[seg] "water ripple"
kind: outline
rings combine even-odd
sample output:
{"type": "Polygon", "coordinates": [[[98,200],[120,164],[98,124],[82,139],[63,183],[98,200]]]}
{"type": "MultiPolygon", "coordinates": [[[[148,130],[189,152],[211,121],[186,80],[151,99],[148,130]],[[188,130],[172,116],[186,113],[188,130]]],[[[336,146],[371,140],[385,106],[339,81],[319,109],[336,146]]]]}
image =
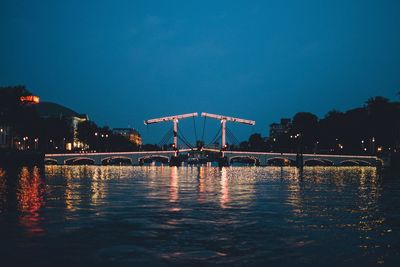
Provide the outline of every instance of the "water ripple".
{"type": "Polygon", "coordinates": [[[29,258],[40,258],[41,266],[112,266],[145,265],[163,266],[176,265],[203,265],[214,264],[234,266],[283,265],[358,265],[373,266],[380,264],[390,265],[400,261],[400,216],[398,212],[400,203],[400,180],[388,175],[384,177],[379,176],[374,168],[364,167],[352,168],[314,167],[306,168],[302,177],[295,168],[285,167],[254,168],[242,167],[221,168],[203,167],[188,167],[68,166],[49,166],[44,170],[26,167],[16,170],[0,169],[0,226],[3,242],[0,250],[4,257],[18,265],[29,264],[29,258]],[[21,257],[15,257],[16,250],[21,257]]]}

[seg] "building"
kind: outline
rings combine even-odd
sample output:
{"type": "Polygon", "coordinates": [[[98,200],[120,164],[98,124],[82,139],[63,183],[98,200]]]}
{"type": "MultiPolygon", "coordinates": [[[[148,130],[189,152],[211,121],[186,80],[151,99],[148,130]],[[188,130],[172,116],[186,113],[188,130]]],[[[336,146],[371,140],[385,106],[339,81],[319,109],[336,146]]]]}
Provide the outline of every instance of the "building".
{"type": "Polygon", "coordinates": [[[5,124],[0,124],[0,149],[7,149],[12,148],[11,128],[9,125],[5,124]]]}
{"type": "Polygon", "coordinates": [[[88,115],[84,114],[80,114],[64,106],[55,103],[49,102],[42,102],[35,107],[40,117],[45,118],[54,118],[65,119],[69,124],[71,128],[73,135],[73,140],[66,140],[63,145],[66,150],[88,149],[88,145],[79,140],[78,135],[78,124],[85,121],[88,121],[89,119],[88,115]]]}
{"type": "Polygon", "coordinates": [[[291,127],[291,119],[287,118],[282,118],[280,121],[280,123],[273,123],[270,125],[270,129],[269,132],[270,138],[277,138],[283,134],[288,133],[291,127]]]}
{"type": "Polygon", "coordinates": [[[23,85],[19,85],[15,86],[0,87],[0,149],[20,149],[19,146],[22,142],[22,141],[26,141],[25,137],[19,135],[22,133],[18,133],[16,129],[20,128],[21,125],[23,120],[21,120],[27,112],[30,112],[30,108],[35,105],[39,104],[40,100],[38,96],[32,95],[23,85]]]}
{"type": "Polygon", "coordinates": [[[115,128],[111,131],[115,134],[118,134],[122,136],[128,140],[133,144],[138,146],[142,145],[142,139],[140,134],[136,129],[132,128],[115,128]]]}
{"type": "Polygon", "coordinates": [[[67,143],[66,146],[66,150],[81,149],[87,149],[88,147],[88,145],[79,140],[78,135],[78,124],[89,120],[88,116],[85,114],[77,114],[77,115],[69,117],[71,128],[72,126],[73,136],[73,142],[71,143],[67,143]]]}

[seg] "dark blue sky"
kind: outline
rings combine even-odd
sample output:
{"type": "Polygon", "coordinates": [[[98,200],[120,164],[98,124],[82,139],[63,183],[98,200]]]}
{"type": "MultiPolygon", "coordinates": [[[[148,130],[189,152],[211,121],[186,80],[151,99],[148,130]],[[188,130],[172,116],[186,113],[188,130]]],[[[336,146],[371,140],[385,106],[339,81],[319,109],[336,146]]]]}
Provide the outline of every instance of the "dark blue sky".
{"type": "MultiPolygon", "coordinates": [[[[161,1],[36,1],[0,0],[0,86],[24,84],[44,101],[58,102],[79,112],[86,113],[99,124],[114,127],[132,126],[140,129],[146,141],[157,142],[169,126],[155,126],[147,131],[142,120],[154,117],[198,111],[226,114],[257,120],[254,130],[244,126],[233,127],[237,136],[242,140],[253,132],[267,133],[268,125],[282,117],[291,117],[298,111],[309,111],[321,116],[333,108],[344,110],[361,105],[371,96],[380,95],[395,99],[400,86],[400,0],[354,1],[161,1]]],[[[182,121],[187,135],[192,136],[192,121],[182,121]]],[[[199,133],[202,120],[197,121],[199,133]]],[[[216,134],[209,129],[209,137],[216,134]]]]}

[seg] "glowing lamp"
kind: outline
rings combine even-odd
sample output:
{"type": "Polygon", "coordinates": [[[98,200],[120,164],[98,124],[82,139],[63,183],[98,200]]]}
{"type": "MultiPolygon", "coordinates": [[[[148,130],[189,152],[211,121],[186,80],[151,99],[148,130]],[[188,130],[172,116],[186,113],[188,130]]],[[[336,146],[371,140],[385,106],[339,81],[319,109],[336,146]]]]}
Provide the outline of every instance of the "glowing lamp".
{"type": "Polygon", "coordinates": [[[37,96],[32,95],[28,95],[26,96],[22,96],[21,95],[20,100],[22,103],[31,104],[38,104],[40,102],[40,98],[37,96]]]}

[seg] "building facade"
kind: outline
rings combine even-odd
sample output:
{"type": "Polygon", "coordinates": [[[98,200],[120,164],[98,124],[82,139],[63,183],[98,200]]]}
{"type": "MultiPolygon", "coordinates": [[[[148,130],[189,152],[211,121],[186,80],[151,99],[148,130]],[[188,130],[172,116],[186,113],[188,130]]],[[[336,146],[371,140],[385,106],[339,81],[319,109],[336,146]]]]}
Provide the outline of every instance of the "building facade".
{"type": "Polygon", "coordinates": [[[89,119],[88,115],[84,114],[77,114],[77,115],[69,117],[70,125],[72,129],[73,133],[73,142],[71,143],[67,143],[66,146],[66,150],[87,149],[89,146],[85,143],[80,140],[78,136],[78,124],[82,122],[89,121],[89,119]]]}
{"type": "Polygon", "coordinates": [[[280,123],[272,123],[270,126],[269,132],[270,138],[277,138],[281,135],[289,132],[291,127],[291,119],[287,118],[282,118],[280,121],[280,123]]]}
{"type": "Polygon", "coordinates": [[[24,149],[29,146],[23,146],[20,144],[27,143],[27,137],[24,136],[19,132],[17,130],[21,124],[21,119],[24,115],[23,116],[21,112],[27,107],[39,104],[40,100],[39,96],[32,95],[24,86],[20,85],[16,86],[0,87],[0,149],[24,149]]]}

